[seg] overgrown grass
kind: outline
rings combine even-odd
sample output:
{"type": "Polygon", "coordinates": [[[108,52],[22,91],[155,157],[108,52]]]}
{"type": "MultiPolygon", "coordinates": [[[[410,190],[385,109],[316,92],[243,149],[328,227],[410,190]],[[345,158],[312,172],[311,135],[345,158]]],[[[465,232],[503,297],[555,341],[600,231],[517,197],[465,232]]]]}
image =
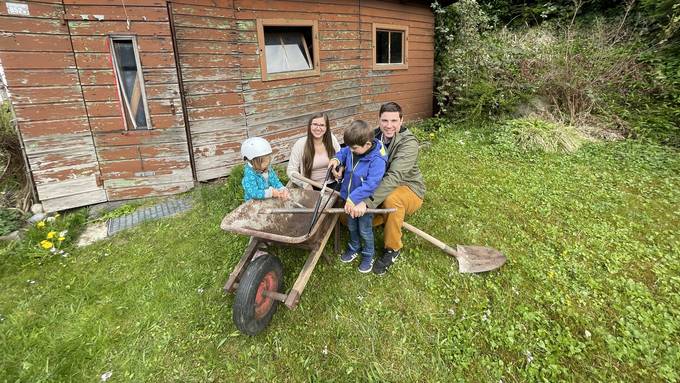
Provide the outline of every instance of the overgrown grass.
{"type": "MultiPolygon", "coordinates": [[[[182,216],[150,223],[39,266],[5,249],[0,268],[0,376],[7,381],[97,381],[102,373],[112,371],[110,381],[446,381],[674,381],[679,379],[680,351],[680,233],[680,158],[672,150],[633,142],[587,144],[574,154],[523,153],[493,143],[486,130],[463,128],[432,133],[433,143],[420,155],[428,189],[425,206],[408,221],[450,244],[479,244],[501,249],[510,261],[499,271],[483,275],[459,275],[455,260],[408,233],[405,238],[406,252],[386,277],[364,275],[346,264],[319,262],[296,311],[280,308],[268,330],[256,338],[239,335],[230,319],[233,296],[223,296],[222,287],[248,240],[219,230],[221,218],[240,203],[239,180],[232,176],[225,185],[196,189],[197,207],[182,216]]],[[[281,250],[288,288],[307,257],[302,250],[281,250]]]]}

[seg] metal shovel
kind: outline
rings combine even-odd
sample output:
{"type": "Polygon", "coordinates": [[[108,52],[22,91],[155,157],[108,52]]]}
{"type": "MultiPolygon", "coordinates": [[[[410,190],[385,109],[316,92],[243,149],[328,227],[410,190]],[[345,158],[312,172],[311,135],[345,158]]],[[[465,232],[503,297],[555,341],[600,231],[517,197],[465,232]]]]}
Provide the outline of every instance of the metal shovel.
{"type": "MultiPolygon", "coordinates": [[[[439,240],[408,223],[404,222],[402,226],[408,230],[429,242],[457,259],[460,273],[479,273],[494,270],[499,268],[506,262],[507,258],[499,251],[490,247],[456,245],[456,249],[439,240]]],[[[322,186],[314,181],[306,178],[298,173],[293,173],[292,177],[316,187],[322,186]]]]}

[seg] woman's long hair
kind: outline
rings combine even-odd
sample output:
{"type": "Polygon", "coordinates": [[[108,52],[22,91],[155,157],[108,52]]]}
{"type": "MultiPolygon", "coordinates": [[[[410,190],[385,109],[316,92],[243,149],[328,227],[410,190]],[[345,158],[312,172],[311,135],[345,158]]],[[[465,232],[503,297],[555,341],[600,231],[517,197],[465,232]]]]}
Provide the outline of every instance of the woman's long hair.
{"type": "Polygon", "coordinates": [[[329,158],[332,158],[335,154],[335,150],[333,146],[332,136],[328,116],[326,113],[318,113],[311,116],[308,122],[307,137],[302,160],[303,168],[303,173],[305,177],[310,178],[312,170],[313,162],[315,155],[314,143],[313,140],[314,138],[311,133],[311,125],[313,120],[319,118],[323,117],[326,125],[326,130],[322,138],[323,143],[329,158]]]}

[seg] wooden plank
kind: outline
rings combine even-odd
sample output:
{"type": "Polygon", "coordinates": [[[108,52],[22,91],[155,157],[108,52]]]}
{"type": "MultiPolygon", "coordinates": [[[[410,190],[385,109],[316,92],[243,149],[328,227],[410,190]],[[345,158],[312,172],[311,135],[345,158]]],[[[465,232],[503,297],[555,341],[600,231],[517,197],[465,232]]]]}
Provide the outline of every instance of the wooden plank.
{"type": "Polygon", "coordinates": [[[54,53],[48,52],[0,52],[0,59],[2,62],[3,68],[7,70],[12,69],[75,69],[75,62],[72,54],[58,52],[54,53]]]}
{"type": "Polygon", "coordinates": [[[98,156],[103,161],[109,161],[129,159],[150,158],[177,157],[179,156],[188,157],[188,146],[184,143],[164,143],[166,144],[148,145],[118,146],[114,147],[106,147],[98,149],[98,156]]]}
{"type": "MultiPolygon", "coordinates": [[[[137,6],[160,7],[165,7],[165,0],[125,0],[125,6],[137,6]]],[[[110,5],[112,0],[86,0],[86,3],[90,5],[110,5]]],[[[85,0],[63,0],[64,5],[75,5],[82,4],[85,0]]]]}
{"type": "Polygon", "coordinates": [[[128,131],[120,133],[108,133],[96,134],[94,137],[95,147],[107,147],[123,145],[153,145],[169,143],[177,143],[179,142],[186,143],[186,133],[184,128],[170,128],[172,129],[154,130],[150,130],[128,131]]]}
{"type": "Polygon", "coordinates": [[[184,85],[186,95],[195,95],[210,94],[224,92],[241,92],[242,88],[240,80],[223,81],[207,81],[185,82],[184,85]]]}
{"type": "Polygon", "coordinates": [[[233,92],[225,93],[205,95],[190,95],[186,97],[187,107],[192,108],[200,108],[217,106],[236,105],[240,105],[242,102],[242,98],[241,94],[233,92]]]}
{"type": "Polygon", "coordinates": [[[267,101],[259,103],[249,103],[245,104],[244,108],[247,116],[258,114],[267,114],[287,110],[293,107],[297,108],[324,102],[332,102],[336,100],[361,96],[361,89],[357,87],[351,87],[349,88],[334,90],[331,94],[324,92],[307,95],[303,97],[297,97],[281,98],[274,102],[267,101]]]}
{"type": "Polygon", "coordinates": [[[107,201],[107,198],[104,190],[100,188],[99,188],[59,198],[54,198],[44,199],[39,195],[43,208],[47,212],[52,212],[59,211],[76,207],[89,205],[107,201]]]}
{"type": "MultiPolygon", "coordinates": [[[[81,84],[84,86],[91,85],[111,85],[115,84],[115,76],[112,68],[107,69],[99,69],[95,70],[89,69],[81,69],[78,71],[80,75],[81,84]]],[[[145,80],[146,82],[146,75],[145,80]]]]}
{"type": "Polygon", "coordinates": [[[352,88],[357,88],[361,85],[358,79],[350,78],[345,80],[341,80],[324,82],[316,82],[308,84],[293,85],[286,87],[243,92],[244,102],[250,104],[261,102],[270,102],[274,100],[279,100],[291,97],[302,97],[308,95],[319,93],[326,93],[329,97],[334,91],[352,88]]]}
{"type": "Polygon", "coordinates": [[[229,81],[237,79],[240,79],[238,68],[187,68],[182,70],[184,78],[187,84],[196,81],[229,81]]]}
{"type": "Polygon", "coordinates": [[[65,35],[23,34],[11,34],[0,39],[0,51],[11,51],[34,52],[38,51],[59,52],[71,52],[69,36],[65,35]]]}
{"type": "Polygon", "coordinates": [[[196,28],[211,29],[226,30],[235,28],[235,20],[231,18],[213,17],[210,13],[199,15],[189,15],[175,14],[173,20],[177,29],[185,27],[196,28]]]}
{"type": "Polygon", "coordinates": [[[208,7],[182,4],[184,1],[173,3],[173,15],[192,15],[194,16],[209,15],[213,17],[220,17],[230,19],[234,18],[234,11],[231,5],[224,1],[219,1],[221,7],[212,6],[208,7]]]}
{"type": "MultiPolygon", "coordinates": [[[[74,52],[83,53],[81,52],[98,53],[110,53],[110,49],[108,45],[108,36],[73,36],[72,40],[74,52]]],[[[173,52],[172,42],[170,37],[160,36],[142,36],[137,38],[138,47],[140,52],[156,52],[160,53],[167,52],[173,52]]]]}
{"type": "Polygon", "coordinates": [[[153,84],[159,84],[178,83],[177,70],[174,68],[155,68],[151,69],[143,68],[143,75],[145,83],[147,87],[153,84]]]}
{"type": "Polygon", "coordinates": [[[298,117],[307,117],[311,111],[326,111],[336,109],[347,108],[353,106],[357,106],[361,104],[361,96],[353,96],[343,99],[337,99],[301,106],[296,106],[274,112],[255,114],[247,116],[247,122],[248,126],[264,124],[272,124],[281,120],[298,117]]]}
{"type": "MultiPolygon", "coordinates": [[[[123,173],[120,177],[108,178],[104,178],[104,186],[106,190],[119,189],[129,189],[142,186],[145,187],[153,187],[157,185],[161,185],[181,183],[191,183],[193,179],[192,172],[190,168],[189,168],[168,171],[156,172],[151,176],[140,176],[148,172],[138,172],[136,177],[134,173],[123,173]]],[[[187,185],[190,189],[193,185],[187,185]]]]}
{"type": "Polygon", "coordinates": [[[235,43],[227,41],[215,41],[193,40],[178,40],[178,50],[182,59],[184,59],[184,54],[238,54],[239,52],[238,46],[235,43]]]}
{"type": "Polygon", "coordinates": [[[33,33],[56,34],[68,35],[68,30],[66,26],[62,24],[59,19],[45,19],[10,16],[0,16],[0,31],[11,33],[33,33]]]}
{"type": "Polygon", "coordinates": [[[111,57],[110,53],[91,53],[75,53],[75,57],[78,69],[105,69],[112,68],[112,64],[111,57]]]}
{"type": "MultiPolygon", "coordinates": [[[[385,2],[370,2],[365,0],[361,0],[361,4],[360,13],[362,17],[362,21],[364,16],[403,21],[415,21],[434,24],[434,17],[431,12],[427,14],[419,12],[417,8],[411,8],[399,3],[399,7],[391,7],[389,3],[385,2]]],[[[424,5],[423,9],[427,9],[427,5],[424,5]]]]}
{"type": "Polygon", "coordinates": [[[182,182],[163,184],[159,184],[151,186],[142,186],[127,188],[114,188],[106,190],[107,198],[112,201],[115,200],[121,200],[145,197],[171,195],[181,193],[190,190],[193,186],[193,182],[186,181],[182,182]]]}
{"type": "Polygon", "coordinates": [[[59,87],[36,87],[32,88],[26,87],[20,87],[12,90],[12,96],[11,98],[15,106],[19,105],[28,104],[62,103],[82,101],[81,87],[77,86],[61,86],[59,87]]]}
{"type": "Polygon", "coordinates": [[[123,21],[68,21],[71,34],[75,36],[82,35],[108,35],[115,34],[128,35],[132,34],[140,36],[170,36],[171,34],[168,22],[158,22],[132,21],[128,30],[127,23],[123,21]]]}
{"type": "Polygon", "coordinates": [[[156,68],[175,68],[175,64],[174,55],[172,52],[156,53],[152,53],[140,51],[139,55],[142,67],[146,70],[156,68]]]}
{"type": "Polygon", "coordinates": [[[179,113],[177,114],[155,115],[151,115],[151,124],[153,129],[183,128],[184,126],[183,114],[179,113]]]}
{"type": "Polygon", "coordinates": [[[178,40],[195,40],[218,41],[236,41],[237,33],[231,30],[203,29],[205,28],[190,28],[182,27],[176,29],[176,35],[178,40]]]}
{"type": "MultiPolygon", "coordinates": [[[[91,193],[102,189],[96,185],[96,172],[71,179],[68,179],[57,182],[35,185],[40,199],[51,199],[67,197],[74,194],[91,193]]],[[[83,205],[75,205],[79,207],[83,205]]]]}
{"type": "Polygon", "coordinates": [[[107,117],[100,117],[90,116],[90,122],[91,128],[93,132],[104,132],[121,131],[121,132],[126,130],[125,123],[122,116],[118,115],[119,116],[107,117]]]}
{"type": "Polygon", "coordinates": [[[188,111],[189,119],[190,121],[203,120],[212,120],[218,118],[227,118],[232,117],[243,116],[244,114],[242,106],[231,106],[227,107],[207,108],[193,108],[188,111]]]}
{"type": "Polygon", "coordinates": [[[201,54],[182,54],[180,61],[182,68],[231,68],[238,67],[242,59],[235,55],[201,54]]]}
{"type": "Polygon", "coordinates": [[[15,89],[19,87],[52,86],[66,86],[75,84],[78,80],[76,69],[33,70],[13,69],[5,69],[5,75],[8,85],[11,89],[15,89]]]}
{"type": "Polygon", "coordinates": [[[243,134],[236,137],[235,135],[234,139],[246,138],[246,126],[244,117],[228,117],[222,118],[199,120],[190,122],[192,138],[196,139],[206,133],[211,134],[209,133],[217,132],[228,131],[234,134],[243,134]]]}
{"type": "Polygon", "coordinates": [[[20,105],[15,108],[18,121],[32,121],[55,120],[65,120],[76,119],[86,115],[86,111],[82,102],[75,103],[53,104],[48,108],[43,105],[20,105]]]}
{"type": "Polygon", "coordinates": [[[81,20],[83,16],[87,16],[91,20],[97,20],[93,15],[103,16],[103,20],[109,21],[116,20],[147,21],[151,22],[164,21],[168,21],[167,9],[163,6],[152,7],[150,6],[134,6],[125,1],[125,8],[122,7],[120,3],[109,2],[105,5],[85,5],[75,4],[66,6],[66,18],[70,20],[81,20]]]}
{"type": "Polygon", "coordinates": [[[55,120],[42,121],[29,121],[20,123],[19,126],[22,136],[25,141],[30,141],[47,136],[72,135],[80,135],[89,134],[89,129],[88,121],[83,114],[76,119],[53,121],[55,120]]]}

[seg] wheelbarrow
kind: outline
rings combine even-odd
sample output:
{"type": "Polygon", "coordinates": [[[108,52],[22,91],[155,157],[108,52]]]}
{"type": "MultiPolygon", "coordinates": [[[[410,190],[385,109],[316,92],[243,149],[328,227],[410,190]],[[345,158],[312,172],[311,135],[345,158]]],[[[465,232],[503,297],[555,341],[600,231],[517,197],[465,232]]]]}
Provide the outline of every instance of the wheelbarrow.
{"type": "MultiPolygon", "coordinates": [[[[224,231],[250,236],[250,240],[241,258],[230,275],[224,287],[225,293],[235,293],[233,308],[233,320],[239,330],[249,335],[257,335],[268,326],[280,303],[292,310],[296,307],[311,275],[338,220],[337,208],[319,213],[319,206],[334,206],[337,196],[333,193],[321,194],[317,191],[292,188],[289,201],[274,199],[247,201],[225,216],[220,226],[224,231]],[[283,293],[283,267],[279,258],[270,252],[270,248],[275,245],[307,249],[310,253],[294,284],[287,293],[283,293]],[[273,209],[300,207],[311,207],[316,205],[316,209],[309,209],[309,213],[299,214],[270,214],[273,209]]],[[[338,233],[336,229],[335,252],[339,252],[338,233]]],[[[378,210],[375,212],[386,212],[386,210],[378,210]]]]}

